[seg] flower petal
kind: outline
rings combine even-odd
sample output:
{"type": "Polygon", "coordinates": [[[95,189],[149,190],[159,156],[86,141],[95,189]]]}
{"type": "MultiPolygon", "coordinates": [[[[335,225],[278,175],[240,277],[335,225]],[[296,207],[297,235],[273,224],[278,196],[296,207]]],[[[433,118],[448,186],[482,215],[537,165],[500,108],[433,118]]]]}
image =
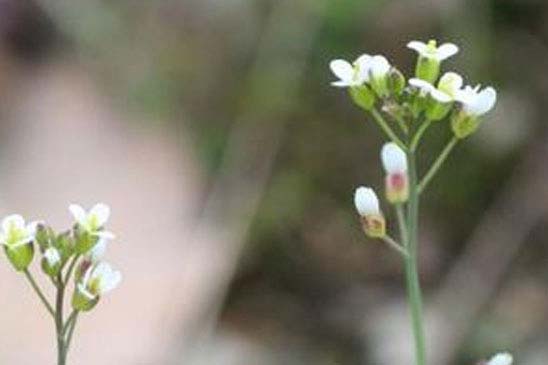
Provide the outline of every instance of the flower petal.
{"type": "Polygon", "coordinates": [[[446,93],[435,88],[433,88],[430,92],[430,96],[431,94],[432,98],[439,102],[444,103],[448,103],[452,101],[453,99],[451,96],[446,93]]]}
{"type": "Polygon", "coordinates": [[[110,239],[104,238],[100,238],[98,241],[89,252],[88,255],[92,262],[97,262],[105,255],[107,248],[109,240],[110,239]]]}
{"type": "Polygon", "coordinates": [[[372,57],[371,62],[371,74],[375,77],[382,77],[386,75],[389,71],[391,67],[389,62],[388,61],[384,56],[380,55],[376,55],[372,57]]]}
{"type": "Polygon", "coordinates": [[[411,86],[412,86],[426,92],[430,92],[434,87],[433,85],[426,81],[418,78],[412,78],[408,81],[411,86]]]}
{"type": "Polygon", "coordinates": [[[21,215],[17,214],[13,214],[5,217],[2,221],[2,227],[3,231],[7,233],[8,232],[12,229],[12,227],[18,230],[24,230],[25,228],[25,223],[24,219],[21,215]]]}
{"type": "Polygon", "coordinates": [[[337,59],[330,62],[330,68],[333,73],[342,81],[351,82],[353,78],[354,74],[354,68],[350,63],[345,60],[337,59]]]}
{"type": "Polygon", "coordinates": [[[440,62],[458,53],[459,49],[455,44],[450,43],[446,43],[437,48],[437,58],[440,62]]]}
{"type": "Polygon", "coordinates": [[[496,102],[497,96],[495,89],[491,87],[487,87],[478,94],[474,103],[473,104],[473,110],[474,114],[478,115],[482,115],[486,113],[491,110],[494,106],[496,102]]]}
{"type": "Polygon", "coordinates": [[[425,42],[417,41],[410,41],[407,45],[407,47],[414,50],[420,54],[422,54],[426,52],[427,50],[427,44],[423,43],[425,42]]]}
{"type": "Polygon", "coordinates": [[[73,216],[77,223],[78,223],[83,226],[86,225],[87,221],[87,214],[86,212],[80,205],[76,204],[70,204],[69,206],[69,210],[73,216]]]}
{"type": "Polygon", "coordinates": [[[90,215],[94,215],[96,217],[98,226],[101,227],[107,222],[110,216],[110,207],[107,205],[103,203],[99,203],[92,207],[90,211],[90,215]]]}
{"type": "Polygon", "coordinates": [[[405,152],[398,146],[394,142],[390,142],[383,145],[381,152],[381,159],[384,169],[387,174],[400,173],[405,173],[407,170],[407,158],[405,152]]]}
{"type": "Polygon", "coordinates": [[[495,355],[491,358],[487,364],[488,365],[511,365],[513,362],[513,357],[510,353],[504,352],[506,353],[499,353],[495,355]]]}
{"type": "Polygon", "coordinates": [[[361,216],[365,216],[371,214],[380,214],[379,202],[376,194],[373,189],[367,187],[361,186],[356,189],[354,197],[354,202],[356,209],[361,216]]]}

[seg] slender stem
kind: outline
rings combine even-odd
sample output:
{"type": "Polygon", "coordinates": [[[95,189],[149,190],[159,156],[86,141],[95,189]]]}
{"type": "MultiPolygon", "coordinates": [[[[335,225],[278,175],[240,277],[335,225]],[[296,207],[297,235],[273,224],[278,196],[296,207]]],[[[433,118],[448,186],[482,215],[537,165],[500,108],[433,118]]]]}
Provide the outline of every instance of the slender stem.
{"type": "Polygon", "coordinates": [[[70,264],[63,280],[63,285],[67,285],[65,284],[68,283],[68,279],[69,280],[75,266],[80,256],[81,255],[77,255],[75,256],[74,256],[70,264]]]}
{"type": "Polygon", "coordinates": [[[416,156],[412,150],[407,153],[408,159],[408,168],[410,188],[409,201],[407,207],[407,234],[406,247],[409,254],[405,261],[405,270],[407,286],[408,298],[412,323],[415,347],[416,365],[425,365],[426,357],[424,328],[423,327],[423,320],[422,297],[418,269],[418,224],[419,196],[416,166],[416,156]]]}
{"type": "Polygon", "coordinates": [[[422,179],[418,187],[418,193],[420,194],[426,187],[431,180],[433,178],[458,142],[459,140],[455,135],[447,144],[441,153],[434,162],[428,171],[422,179]]]}
{"type": "Polygon", "coordinates": [[[66,361],[65,340],[63,335],[64,327],[63,309],[64,297],[64,292],[65,288],[62,277],[61,272],[57,276],[57,283],[58,281],[57,290],[56,303],[55,318],[55,322],[57,337],[58,363],[58,365],[66,365],[66,361]]]}
{"type": "Polygon", "coordinates": [[[77,310],[73,310],[66,321],[63,327],[63,331],[62,332],[63,336],[66,335],[68,330],[72,323],[72,322],[76,316],[77,316],[78,312],[77,310]]]}
{"type": "Polygon", "coordinates": [[[401,148],[405,151],[407,148],[405,145],[397,135],[390,127],[386,121],[378,110],[372,107],[371,112],[372,115],[383,131],[389,138],[401,148]]]}
{"type": "Polygon", "coordinates": [[[390,248],[394,249],[399,253],[406,259],[409,255],[406,249],[400,244],[391,237],[387,235],[385,235],[385,236],[381,238],[384,242],[388,244],[390,248]]]}
{"type": "Polygon", "coordinates": [[[414,152],[415,152],[418,146],[421,139],[425,132],[431,124],[431,120],[427,120],[420,124],[420,125],[412,139],[410,146],[410,150],[414,152]]]}
{"type": "Polygon", "coordinates": [[[68,350],[69,352],[71,342],[76,325],[78,317],[79,312],[78,311],[74,311],[74,317],[72,318],[66,339],[65,356],[66,358],[68,355],[68,350]]]}
{"type": "Polygon", "coordinates": [[[46,308],[49,313],[55,318],[55,314],[52,306],[47,299],[34,279],[32,275],[28,269],[25,269],[23,272],[30,283],[32,287],[46,308]]]}
{"type": "Polygon", "coordinates": [[[404,208],[402,204],[397,204],[396,206],[396,210],[398,225],[399,227],[400,239],[404,246],[405,247],[407,247],[407,231],[406,220],[404,210],[404,208]]]}
{"type": "Polygon", "coordinates": [[[409,130],[408,126],[404,120],[399,116],[394,114],[390,114],[393,119],[395,120],[399,127],[406,136],[409,132],[409,130]]]}

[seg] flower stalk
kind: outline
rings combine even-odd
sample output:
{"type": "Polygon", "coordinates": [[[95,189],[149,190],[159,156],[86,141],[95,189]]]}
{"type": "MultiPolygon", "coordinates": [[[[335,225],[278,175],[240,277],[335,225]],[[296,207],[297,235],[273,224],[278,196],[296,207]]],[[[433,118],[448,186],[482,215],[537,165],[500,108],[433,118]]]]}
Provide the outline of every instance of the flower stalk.
{"type": "MultiPolygon", "coordinates": [[[[354,102],[373,118],[388,139],[381,151],[381,160],[385,175],[385,197],[387,202],[395,207],[400,236],[400,244],[390,236],[388,223],[383,215],[377,195],[372,188],[362,186],[355,190],[354,202],[366,236],[386,243],[388,247],[402,255],[405,269],[405,278],[415,354],[415,365],[426,365],[427,358],[419,264],[419,212],[421,195],[438,172],[459,141],[474,133],[480,124],[482,115],[492,109],[496,101],[496,90],[490,86],[486,88],[463,86],[463,78],[455,72],[447,72],[440,77],[441,62],[457,53],[459,47],[448,42],[438,47],[436,41],[432,40],[426,43],[413,41],[407,45],[418,53],[415,75],[406,81],[404,76],[382,56],[360,55],[353,64],[343,60],[332,61],[330,67],[339,80],[331,83],[335,86],[350,88],[350,94],[354,102]],[[449,119],[447,126],[454,135],[421,179],[418,172],[417,158],[421,144],[431,123],[443,123],[443,119],[449,119]],[[387,114],[391,118],[384,118],[383,113],[387,114]]],[[[490,365],[509,365],[512,359],[505,355],[499,355],[490,365]]]]}

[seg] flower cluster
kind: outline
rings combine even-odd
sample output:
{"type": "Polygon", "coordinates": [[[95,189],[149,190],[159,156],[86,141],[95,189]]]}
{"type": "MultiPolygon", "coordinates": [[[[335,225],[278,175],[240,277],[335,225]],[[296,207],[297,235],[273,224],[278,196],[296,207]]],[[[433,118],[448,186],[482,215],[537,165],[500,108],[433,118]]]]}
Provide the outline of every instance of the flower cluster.
{"type": "Polygon", "coordinates": [[[121,274],[117,271],[112,270],[109,264],[101,261],[109,241],[113,239],[114,235],[104,229],[110,215],[110,208],[106,205],[101,203],[96,205],[87,212],[81,206],[74,204],[70,205],[69,209],[75,219],[75,223],[72,229],[58,233],[42,221],[36,221],[26,224],[24,218],[17,214],[9,215],[2,220],[2,230],[0,234],[0,243],[3,247],[9,261],[16,270],[30,275],[29,267],[34,257],[36,245],[41,255],[41,267],[43,271],[57,288],[66,286],[70,280],[74,280],[75,287],[72,303],[74,309],[80,311],[90,310],[98,301],[101,295],[115,288],[121,280],[121,274]]]}
{"type": "Polygon", "coordinates": [[[396,119],[402,120],[419,118],[425,122],[437,121],[449,116],[454,134],[460,139],[467,137],[476,130],[480,122],[480,117],[492,109],[497,97],[495,89],[490,87],[463,85],[463,78],[455,72],[448,72],[439,77],[441,62],[458,53],[458,47],[450,42],[438,47],[436,41],[432,40],[427,43],[416,41],[409,42],[407,47],[419,53],[414,76],[406,81],[402,73],[383,56],[363,54],[352,63],[341,59],[331,61],[330,68],[338,80],[331,83],[335,86],[349,88],[351,97],[361,107],[370,112],[377,104],[382,103],[382,109],[396,119]]]}

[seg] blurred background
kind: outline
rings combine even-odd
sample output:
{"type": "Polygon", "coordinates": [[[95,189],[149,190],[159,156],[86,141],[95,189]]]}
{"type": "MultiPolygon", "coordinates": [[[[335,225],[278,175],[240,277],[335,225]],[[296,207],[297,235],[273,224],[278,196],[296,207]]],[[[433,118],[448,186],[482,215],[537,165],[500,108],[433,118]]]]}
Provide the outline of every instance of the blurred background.
{"type": "MultiPolygon", "coordinates": [[[[467,83],[493,84],[499,91],[499,102],[477,133],[457,147],[424,199],[421,220],[421,277],[425,294],[430,364],[473,364],[499,350],[513,350],[520,365],[545,365],[548,361],[548,168],[548,131],[544,115],[548,112],[548,2],[541,0],[216,0],[142,1],[0,0],[0,214],[18,212],[31,219],[45,218],[59,230],[72,222],[66,206],[73,201],[88,207],[100,200],[112,205],[112,229],[119,238],[111,244],[108,259],[124,273],[124,284],[79,321],[71,354],[72,364],[152,365],[199,364],[239,365],[256,364],[410,364],[412,343],[400,259],[381,244],[364,238],[352,202],[353,189],[362,183],[382,189],[383,176],[378,158],[382,135],[341,90],[330,87],[329,60],[340,57],[352,59],[364,52],[384,54],[410,76],[416,55],[405,47],[408,41],[434,38],[459,44],[462,51],[443,66],[465,74],[467,83]]],[[[26,282],[2,258],[0,272],[0,364],[54,363],[53,325],[26,282]]],[[[429,130],[421,158],[424,169],[449,138],[448,125],[439,124],[429,130]]]]}

